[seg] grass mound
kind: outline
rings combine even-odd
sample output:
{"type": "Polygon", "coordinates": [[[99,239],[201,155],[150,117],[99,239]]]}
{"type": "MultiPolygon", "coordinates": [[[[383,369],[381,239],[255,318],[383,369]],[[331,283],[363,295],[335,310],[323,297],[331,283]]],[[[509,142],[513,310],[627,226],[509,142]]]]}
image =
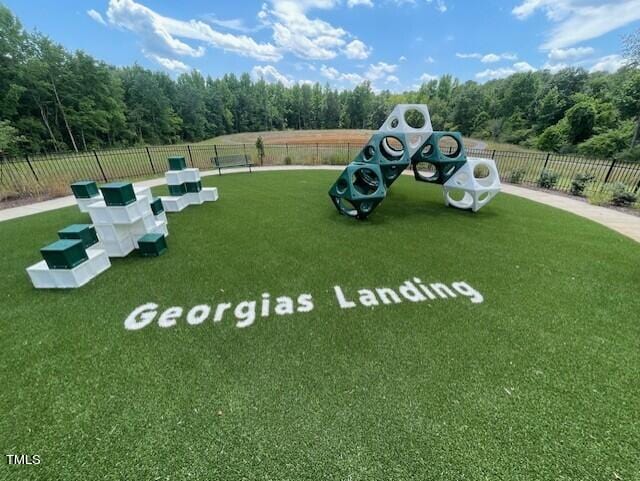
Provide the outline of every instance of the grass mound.
{"type": "Polygon", "coordinates": [[[326,193],[337,172],[282,172],[205,178],[204,185],[218,186],[221,200],[169,216],[169,251],[158,259],[113,259],[112,268],[79,291],[34,291],[23,269],[38,259],[38,250],[66,225],[89,219],[74,207],[1,224],[3,313],[0,323],[0,447],[3,453],[39,454],[40,466],[1,466],[0,479],[519,479],[632,479],[640,472],[639,439],[638,330],[640,249],[633,242],[585,219],[503,194],[476,215],[444,207],[440,189],[402,177],[368,222],[357,222],[337,215],[326,193]],[[425,284],[465,282],[483,295],[481,304],[460,293],[454,298],[340,308],[334,289],[338,285],[348,300],[358,299],[358,290],[398,286],[417,277],[425,284]],[[159,313],[178,305],[186,311],[163,328],[157,320],[134,332],[123,325],[132,310],[147,303],[157,304],[159,313]],[[240,329],[232,312],[241,302],[255,301],[258,310],[269,293],[269,314],[240,329]],[[185,313],[194,306],[231,304],[219,322],[189,323],[185,313]],[[297,305],[300,294],[312,294],[314,309],[281,315],[274,312],[279,297],[291,297],[297,305]]]}

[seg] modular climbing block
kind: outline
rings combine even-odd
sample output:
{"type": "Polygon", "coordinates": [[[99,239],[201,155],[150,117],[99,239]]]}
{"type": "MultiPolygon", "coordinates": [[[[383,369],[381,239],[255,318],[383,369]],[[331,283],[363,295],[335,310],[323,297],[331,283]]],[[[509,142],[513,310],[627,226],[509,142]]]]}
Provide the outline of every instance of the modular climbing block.
{"type": "Polygon", "coordinates": [[[187,188],[186,186],[183,182],[182,184],[172,185],[168,185],[168,189],[171,196],[181,196],[187,193],[187,188]]]}
{"type": "Polygon", "coordinates": [[[168,158],[169,168],[169,170],[173,171],[177,171],[182,170],[186,168],[186,164],[185,157],[183,156],[173,156],[168,158]]]}
{"type": "Polygon", "coordinates": [[[430,136],[412,158],[412,166],[415,179],[424,182],[442,184],[446,183],[467,161],[466,154],[461,134],[458,132],[434,132],[430,136]],[[443,140],[449,140],[449,147],[443,148],[441,144],[443,140]]]}
{"type": "Polygon", "coordinates": [[[140,254],[145,257],[152,257],[162,255],[167,249],[167,245],[165,235],[160,233],[148,233],[142,237],[137,241],[140,254]]]}
{"type": "Polygon", "coordinates": [[[81,240],[85,249],[90,247],[98,242],[98,239],[95,228],[89,224],[73,224],[57,232],[60,239],[74,239],[81,240]]]}
{"type": "Polygon", "coordinates": [[[334,204],[340,213],[352,217],[356,217],[364,220],[386,196],[386,189],[380,165],[355,162],[346,167],[338,179],[330,189],[329,194],[334,204]]]}
{"type": "Polygon", "coordinates": [[[201,181],[196,181],[198,182],[187,182],[184,184],[186,189],[187,194],[188,193],[197,193],[201,191],[202,189],[202,185],[201,181]]]}
{"type": "Polygon", "coordinates": [[[155,216],[156,216],[164,212],[164,209],[161,198],[154,198],[151,203],[151,208],[154,215],[155,216]]]}
{"type": "Polygon", "coordinates": [[[106,206],[124,206],[132,203],[136,201],[136,195],[132,184],[127,182],[115,182],[103,185],[100,187],[106,206]]]}
{"type": "Polygon", "coordinates": [[[47,265],[51,269],[71,269],[80,264],[88,259],[86,251],[81,240],[62,239],[48,245],[41,249],[41,253],[47,265]]]}
{"type": "Polygon", "coordinates": [[[355,163],[378,164],[383,175],[383,179],[385,186],[389,187],[411,163],[406,135],[399,133],[395,133],[391,135],[384,133],[375,133],[364,147],[358,154],[354,160],[355,163]]]}
{"type": "Polygon", "coordinates": [[[99,195],[98,188],[96,182],[92,181],[80,181],[71,184],[71,188],[74,195],[74,197],[81,199],[88,199],[99,195]]]}

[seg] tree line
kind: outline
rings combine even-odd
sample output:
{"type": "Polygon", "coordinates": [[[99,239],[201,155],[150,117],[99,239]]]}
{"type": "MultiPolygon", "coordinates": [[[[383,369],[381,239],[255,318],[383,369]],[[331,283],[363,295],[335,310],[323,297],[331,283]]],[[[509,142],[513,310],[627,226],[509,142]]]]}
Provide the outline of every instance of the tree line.
{"type": "Polygon", "coordinates": [[[294,84],[289,86],[252,79],[249,74],[227,74],[220,78],[206,77],[196,70],[182,74],[175,79],[164,73],[149,70],[140,66],[116,67],[104,63],[81,51],[70,52],[41,33],[25,31],[20,22],[6,7],[0,5],[0,152],[10,154],[82,150],[142,144],[162,144],[198,141],[220,135],[241,132],[290,129],[378,128],[396,103],[426,103],[430,109],[434,130],[459,130],[465,135],[558,152],[639,160],[640,88],[640,70],[633,63],[615,73],[591,73],[579,68],[568,68],[555,73],[544,71],[519,73],[483,84],[469,81],[463,83],[449,75],[422,84],[418,90],[401,93],[375,92],[367,81],[349,90],[336,90],[327,85],[294,84]]]}

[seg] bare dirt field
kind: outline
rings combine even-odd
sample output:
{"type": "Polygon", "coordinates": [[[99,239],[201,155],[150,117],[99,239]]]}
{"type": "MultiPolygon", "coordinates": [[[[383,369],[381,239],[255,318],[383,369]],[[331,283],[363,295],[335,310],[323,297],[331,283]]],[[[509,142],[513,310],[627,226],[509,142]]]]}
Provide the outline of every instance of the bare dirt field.
{"type": "MultiPolygon", "coordinates": [[[[262,136],[264,143],[268,145],[284,145],[288,143],[297,144],[342,144],[350,143],[356,145],[361,145],[365,143],[375,131],[371,130],[357,129],[335,129],[333,130],[310,130],[296,131],[292,130],[282,131],[256,132],[245,133],[226,135],[207,140],[201,143],[208,144],[254,144],[258,136],[262,136]]],[[[480,149],[484,148],[486,144],[482,141],[473,139],[465,138],[465,144],[466,148],[480,149]]]]}

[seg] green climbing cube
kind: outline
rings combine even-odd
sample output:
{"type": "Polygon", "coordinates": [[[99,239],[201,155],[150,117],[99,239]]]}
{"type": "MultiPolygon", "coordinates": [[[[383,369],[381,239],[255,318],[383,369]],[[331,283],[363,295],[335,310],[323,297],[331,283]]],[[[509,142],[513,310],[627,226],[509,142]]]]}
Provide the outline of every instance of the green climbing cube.
{"type": "Polygon", "coordinates": [[[160,213],[164,212],[164,207],[160,198],[154,198],[151,203],[151,208],[154,215],[155,216],[159,215],[160,213]]]}
{"type": "Polygon", "coordinates": [[[186,184],[182,184],[172,185],[168,185],[168,189],[171,196],[181,196],[187,193],[187,189],[186,184]]]}
{"type": "Polygon", "coordinates": [[[164,253],[167,249],[167,244],[165,236],[163,234],[155,233],[146,234],[138,240],[138,247],[141,255],[145,257],[155,257],[164,253]]]}
{"type": "Polygon", "coordinates": [[[340,213],[347,216],[365,219],[386,196],[386,188],[382,171],[380,165],[374,163],[352,162],[345,169],[330,189],[329,194],[334,204],[340,213]]]}
{"type": "Polygon", "coordinates": [[[80,198],[84,199],[94,197],[99,195],[98,188],[96,182],[92,181],[80,181],[71,184],[71,188],[73,193],[76,198],[80,198]]]}
{"type": "Polygon", "coordinates": [[[419,181],[431,183],[443,184],[457,172],[467,161],[466,154],[461,134],[458,132],[433,132],[431,136],[427,139],[414,155],[411,161],[415,179],[419,181]],[[444,139],[450,140],[452,146],[443,148],[440,142],[444,139]],[[432,167],[428,173],[420,169],[420,166],[430,165],[432,167]]]}
{"type": "Polygon", "coordinates": [[[407,145],[407,136],[401,133],[397,133],[392,135],[387,133],[375,133],[353,161],[369,164],[378,164],[380,167],[385,186],[389,187],[411,163],[411,159],[407,145]]]}
{"type": "Polygon", "coordinates": [[[48,245],[41,249],[41,253],[47,265],[51,269],[71,269],[84,262],[88,259],[86,251],[82,241],[75,239],[62,239],[48,245]]]}
{"type": "Polygon", "coordinates": [[[202,189],[202,185],[201,181],[196,181],[198,182],[188,182],[184,183],[186,190],[187,193],[197,193],[201,191],[202,189]]]}
{"type": "Polygon", "coordinates": [[[183,156],[173,156],[168,158],[169,168],[169,170],[174,171],[184,170],[186,168],[186,164],[185,157],[183,156]]]}
{"type": "Polygon", "coordinates": [[[90,247],[98,242],[98,240],[95,229],[91,224],[73,224],[57,232],[60,239],[81,240],[85,249],[90,247]]]}
{"type": "Polygon", "coordinates": [[[103,185],[100,187],[106,206],[124,206],[132,203],[136,201],[136,196],[133,188],[133,184],[128,182],[115,182],[103,185]]]}

